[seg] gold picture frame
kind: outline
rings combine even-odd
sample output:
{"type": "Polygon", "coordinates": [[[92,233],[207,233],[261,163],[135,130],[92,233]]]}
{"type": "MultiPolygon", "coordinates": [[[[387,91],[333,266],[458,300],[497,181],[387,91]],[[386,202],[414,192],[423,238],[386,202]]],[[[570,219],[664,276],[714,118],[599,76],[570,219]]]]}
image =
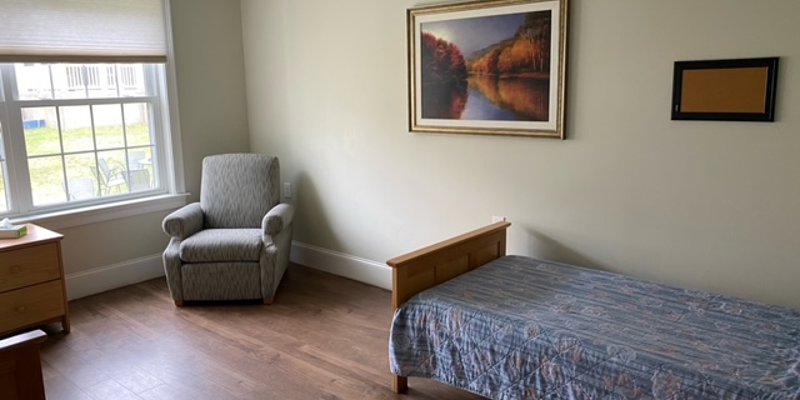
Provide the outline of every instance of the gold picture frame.
{"type": "Polygon", "coordinates": [[[567,51],[568,0],[492,0],[412,8],[407,11],[408,43],[409,131],[416,132],[546,137],[564,139],[567,51]]]}

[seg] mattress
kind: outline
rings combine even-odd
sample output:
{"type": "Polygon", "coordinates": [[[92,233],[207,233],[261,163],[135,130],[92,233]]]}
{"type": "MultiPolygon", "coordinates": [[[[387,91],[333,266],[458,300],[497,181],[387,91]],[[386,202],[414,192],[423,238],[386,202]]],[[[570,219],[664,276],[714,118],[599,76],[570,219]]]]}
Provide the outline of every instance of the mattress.
{"type": "Polygon", "coordinates": [[[390,368],[395,375],[431,378],[494,399],[800,399],[800,312],[788,308],[757,303],[736,298],[642,281],[625,276],[518,256],[506,256],[414,296],[395,312],[389,346],[390,368]]]}

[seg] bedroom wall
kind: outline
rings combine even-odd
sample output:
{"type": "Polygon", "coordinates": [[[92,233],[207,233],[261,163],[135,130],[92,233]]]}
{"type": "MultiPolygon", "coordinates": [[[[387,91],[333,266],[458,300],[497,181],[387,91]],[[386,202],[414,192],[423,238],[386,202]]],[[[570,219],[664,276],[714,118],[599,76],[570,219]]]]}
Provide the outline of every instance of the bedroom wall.
{"type": "Polygon", "coordinates": [[[284,180],[294,183],[298,210],[295,238],[301,249],[374,267],[388,258],[489,222],[493,215],[507,216],[511,223],[509,252],[580,264],[681,286],[702,289],[800,308],[799,228],[800,222],[800,49],[795,42],[800,35],[800,1],[786,0],[766,2],[718,0],[703,1],[571,0],[566,141],[530,138],[410,134],[407,129],[405,9],[422,4],[411,0],[376,1],[368,0],[242,0],[242,18],[251,150],[280,155],[284,180]],[[669,111],[674,60],[731,58],[781,56],[776,123],[758,123],[670,121],[669,111]]]}
{"type": "MultiPolygon", "coordinates": [[[[171,5],[179,103],[186,190],[190,193],[189,201],[197,200],[199,193],[201,159],[206,155],[221,152],[240,152],[249,150],[243,64],[240,2],[225,0],[172,0],[171,5]]],[[[161,221],[168,211],[159,211],[136,216],[95,223],[64,227],[58,222],[41,221],[42,226],[53,228],[64,234],[63,254],[69,294],[71,298],[79,297],[161,275],[163,271],[160,257],[169,239],[161,230],[161,221]]]]}
{"type": "Polygon", "coordinates": [[[171,6],[180,112],[186,189],[190,194],[189,201],[197,201],[199,196],[202,157],[207,155],[232,152],[249,152],[248,127],[243,58],[240,2],[228,0],[171,0],[171,6]]]}

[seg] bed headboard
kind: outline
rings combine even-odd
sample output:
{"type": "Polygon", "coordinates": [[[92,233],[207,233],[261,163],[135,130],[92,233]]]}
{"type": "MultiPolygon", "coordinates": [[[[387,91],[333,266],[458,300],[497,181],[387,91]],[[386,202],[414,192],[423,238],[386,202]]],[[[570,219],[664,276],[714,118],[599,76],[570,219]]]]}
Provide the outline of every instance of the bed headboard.
{"type": "Polygon", "coordinates": [[[466,233],[420,249],[387,261],[388,265],[393,268],[392,303],[394,310],[416,293],[434,286],[506,254],[506,232],[511,223],[502,221],[466,233]]]}

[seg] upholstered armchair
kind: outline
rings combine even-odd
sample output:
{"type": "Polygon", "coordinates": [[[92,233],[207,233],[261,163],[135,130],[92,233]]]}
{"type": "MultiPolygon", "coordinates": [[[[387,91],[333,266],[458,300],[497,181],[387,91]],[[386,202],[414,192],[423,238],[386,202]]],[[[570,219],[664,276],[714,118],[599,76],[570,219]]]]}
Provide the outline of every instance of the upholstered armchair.
{"type": "Polygon", "coordinates": [[[292,232],[293,206],[280,203],[280,183],[279,162],[277,158],[258,154],[225,154],[205,157],[203,161],[200,196],[200,202],[189,204],[170,214],[163,220],[162,228],[171,238],[168,246],[162,256],[170,292],[176,306],[182,306],[184,301],[262,299],[265,304],[272,303],[276,290],[288,265],[292,232]]]}

